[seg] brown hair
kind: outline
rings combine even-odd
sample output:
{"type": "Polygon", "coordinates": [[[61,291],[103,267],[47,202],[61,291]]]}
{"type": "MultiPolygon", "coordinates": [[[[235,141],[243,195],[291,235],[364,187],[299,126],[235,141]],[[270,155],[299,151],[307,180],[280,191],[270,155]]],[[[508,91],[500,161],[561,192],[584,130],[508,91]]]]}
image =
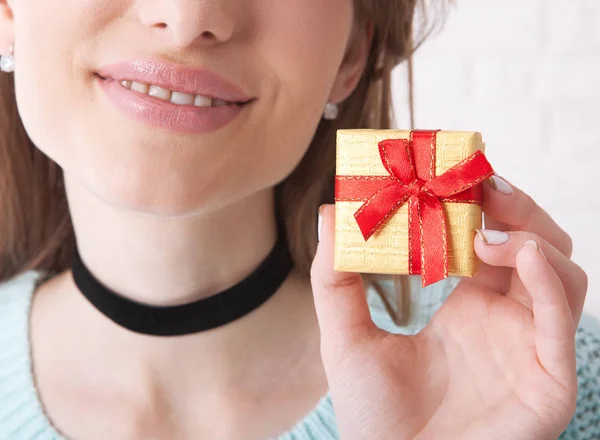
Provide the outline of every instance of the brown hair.
{"type": "MultiPolygon", "coordinates": [[[[277,188],[281,197],[292,254],[298,270],[308,276],[316,248],[316,212],[321,203],[333,203],[333,185],[335,170],[335,137],[337,129],[352,128],[367,128],[382,129],[393,128],[394,115],[391,99],[391,69],[405,59],[409,61],[409,82],[412,82],[411,54],[433,29],[427,26],[424,0],[395,0],[390,2],[377,0],[354,0],[357,23],[374,22],[373,42],[365,70],[355,90],[340,106],[339,117],[334,120],[322,120],[307,152],[295,170],[277,188]],[[415,37],[418,26],[421,37],[415,37]],[[419,15],[422,23],[416,23],[419,15]]],[[[31,268],[55,274],[70,267],[74,234],[64,188],[62,169],[35,147],[27,135],[19,116],[15,99],[13,75],[0,75],[0,282],[31,268]]],[[[410,87],[411,125],[414,121],[412,109],[412,83],[410,87]]],[[[370,275],[367,280],[381,290],[374,277],[370,275]]],[[[406,293],[401,301],[406,302],[406,293]]],[[[401,281],[407,277],[396,277],[401,281]]]]}

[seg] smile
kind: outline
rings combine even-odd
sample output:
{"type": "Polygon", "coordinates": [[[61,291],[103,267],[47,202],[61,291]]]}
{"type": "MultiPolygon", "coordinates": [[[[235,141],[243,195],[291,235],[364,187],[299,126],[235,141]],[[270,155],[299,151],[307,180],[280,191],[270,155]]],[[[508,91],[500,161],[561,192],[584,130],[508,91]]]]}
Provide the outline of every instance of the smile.
{"type": "MultiPolygon", "coordinates": [[[[167,102],[177,105],[183,105],[199,107],[219,107],[229,105],[242,105],[248,102],[238,102],[226,101],[201,95],[195,95],[179,91],[170,90],[156,85],[143,83],[130,80],[122,80],[118,83],[125,88],[131,91],[154,97],[167,102]]],[[[105,81],[110,79],[104,78],[99,75],[96,76],[105,81]]]]}
{"type": "Polygon", "coordinates": [[[110,103],[129,117],[143,124],[172,131],[191,133],[206,133],[218,130],[231,123],[247,108],[251,107],[258,98],[245,94],[242,88],[219,74],[197,67],[178,65],[155,59],[126,61],[106,66],[94,74],[110,103]]]}
{"type": "Polygon", "coordinates": [[[104,78],[97,74],[101,86],[110,102],[129,117],[144,124],[172,131],[190,133],[206,133],[215,131],[227,125],[235,119],[243,109],[249,106],[254,100],[246,102],[230,102],[212,98],[202,95],[194,95],[184,92],[174,91],[154,85],[128,80],[116,80],[108,78],[104,78]]]}
{"type": "Polygon", "coordinates": [[[194,95],[182,92],[169,90],[155,85],[151,85],[128,80],[124,80],[119,82],[124,87],[133,91],[155,97],[164,101],[170,102],[177,105],[193,105],[197,107],[217,107],[227,105],[235,105],[239,103],[229,102],[200,95],[194,95]]]}

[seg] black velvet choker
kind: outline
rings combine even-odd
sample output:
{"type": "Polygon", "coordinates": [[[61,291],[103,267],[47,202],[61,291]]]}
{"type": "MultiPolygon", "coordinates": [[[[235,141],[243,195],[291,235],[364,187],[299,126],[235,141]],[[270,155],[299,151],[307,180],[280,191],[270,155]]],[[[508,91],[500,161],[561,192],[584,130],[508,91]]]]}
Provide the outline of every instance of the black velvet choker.
{"type": "Polygon", "coordinates": [[[227,324],[253,311],[269,299],[279,288],[293,268],[293,262],[290,254],[283,224],[278,214],[278,238],[271,252],[251,274],[235,285],[212,296],[190,303],[172,306],[157,306],[140,303],[124,297],[107,288],[90,272],[81,259],[76,241],[73,249],[72,270],[74,280],[78,288],[94,307],[118,325],[138,333],[161,336],[174,336],[190,334],[208,330],[227,324]]]}

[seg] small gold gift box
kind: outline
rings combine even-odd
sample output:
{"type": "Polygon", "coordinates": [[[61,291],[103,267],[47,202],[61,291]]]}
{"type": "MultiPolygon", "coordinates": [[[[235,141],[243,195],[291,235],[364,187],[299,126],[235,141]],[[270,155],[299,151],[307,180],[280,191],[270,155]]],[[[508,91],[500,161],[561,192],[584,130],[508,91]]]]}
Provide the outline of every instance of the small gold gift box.
{"type": "Polygon", "coordinates": [[[473,249],[474,230],[482,227],[481,194],[481,182],[494,174],[491,166],[485,158],[482,136],[476,132],[425,130],[406,131],[402,130],[349,129],[337,131],[335,198],[336,213],[334,269],[340,271],[388,274],[421,274],[426,285],[451,275],[471,276],[476,273],[479,261],[473,249]]]}

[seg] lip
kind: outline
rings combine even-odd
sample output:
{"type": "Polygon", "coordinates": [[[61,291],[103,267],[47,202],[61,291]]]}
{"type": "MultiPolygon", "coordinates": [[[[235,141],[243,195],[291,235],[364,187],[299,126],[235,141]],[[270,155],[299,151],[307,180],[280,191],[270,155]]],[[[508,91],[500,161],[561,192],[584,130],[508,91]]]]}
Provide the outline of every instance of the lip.
{"type": "Polygon", "coordinates": [[[192,133],[206,133],[218,130],[231,122],[245,109],[251,106],[254,100],[243,104],[229,104],[217,107],[198,107],[190,105],[177,105],[149,95],[130,90],[120,84],[120,81],[112,79],[104,79],[96,74],[96,79],[110,102],[131,119],[150,126],[177,132],[192,133]]]}
{"type": "Polygon", "coordinates": [[[238,103],[245,103],[255,98],[244,93],[240,87],[217,73],[205,69],[174,64],[155,59],[144,59],[140,60],[130,60],[109,65],[102,68],[96,73],[103,79],[113,79],[117,81],[130,80],[142,83],[155,85],[169,90],[204,96],[214,99],[238,103]]]}

